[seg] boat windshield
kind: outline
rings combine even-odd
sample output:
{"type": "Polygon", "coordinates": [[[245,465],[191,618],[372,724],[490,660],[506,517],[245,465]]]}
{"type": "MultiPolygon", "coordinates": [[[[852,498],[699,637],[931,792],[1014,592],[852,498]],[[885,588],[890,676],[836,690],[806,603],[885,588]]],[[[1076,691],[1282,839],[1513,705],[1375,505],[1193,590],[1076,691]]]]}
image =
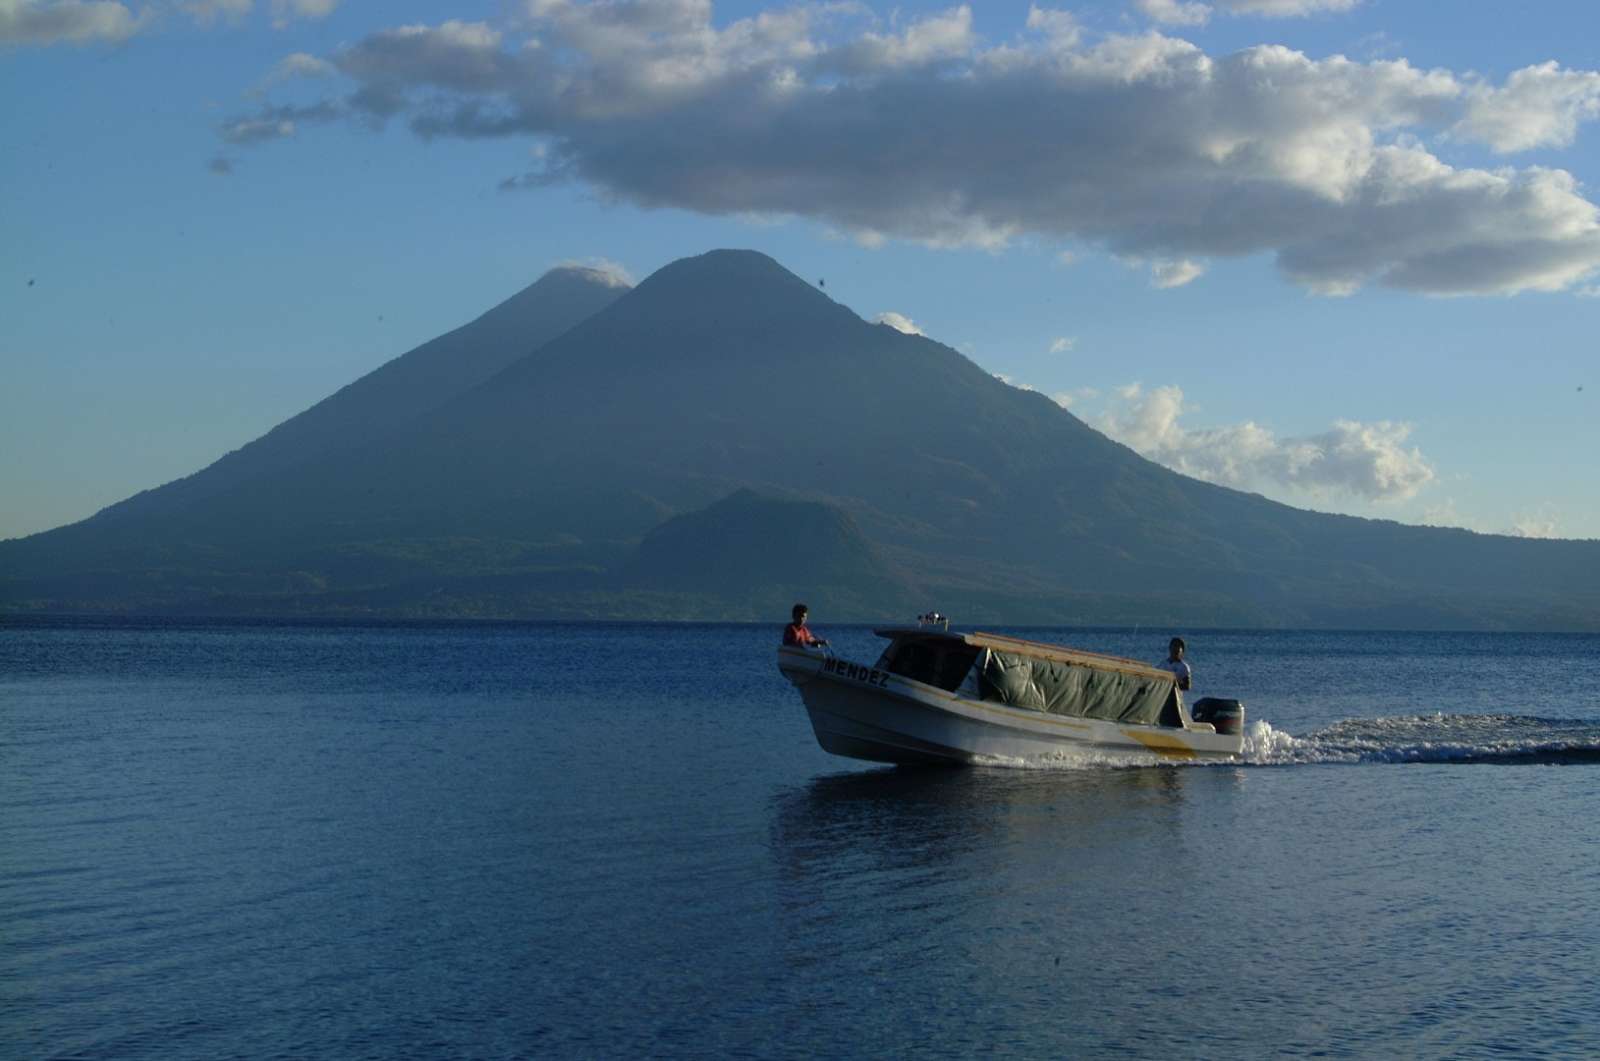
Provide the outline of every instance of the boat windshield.
{"type": "Polygon", "coordinates": [[[981,649],[956,639],[910,637],[893,639],[880,658],[878,668],[903,677],[953,692],[960,686],[970,671],[981,649]]]}

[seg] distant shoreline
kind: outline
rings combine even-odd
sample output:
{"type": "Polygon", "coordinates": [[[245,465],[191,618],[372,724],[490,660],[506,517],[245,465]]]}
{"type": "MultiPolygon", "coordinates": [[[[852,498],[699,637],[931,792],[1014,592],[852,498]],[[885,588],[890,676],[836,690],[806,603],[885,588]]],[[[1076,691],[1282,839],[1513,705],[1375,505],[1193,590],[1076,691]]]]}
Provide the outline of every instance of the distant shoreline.
{"type": "MultiPolygon", "coordinates": [[[[0,610],[0,628],[142,628],[257,627],[353,629],[515,627],[682,628],[773,629],[775,638],[782,630],[785,616],[767,620],[572,618],[445,617],[231,614],[147,613],[14,612],[0,610]]],[[[1450,634],[1492,636],[1547,636],[1600,637],[1600,629],[1432,627],[1244,626],[1197,626],[1171,624],[1170,629],[1190,636],[1217,635],[1348,634],[1450,634]]],[[[1163,636],[1170,628],[1153,624],[1083,624],[1015,623],[985,620],[972,623],[954,623],[955,628],[1019,631],[1075,631],[1120,634],[1148,632],[1163,636]]],[[[900,615],[871,621],[818,621],[818,629],[865,631],[912,621],[900,615]]]]}

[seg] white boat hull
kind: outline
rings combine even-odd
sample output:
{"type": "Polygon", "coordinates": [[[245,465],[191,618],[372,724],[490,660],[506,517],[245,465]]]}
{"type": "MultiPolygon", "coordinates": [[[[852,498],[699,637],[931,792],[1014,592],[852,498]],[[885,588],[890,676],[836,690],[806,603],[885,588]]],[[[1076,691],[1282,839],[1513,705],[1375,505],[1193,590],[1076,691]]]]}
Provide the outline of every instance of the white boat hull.
{"type": "Polygon", "coordinates": [[[889,673],[798,648],[780,648],[779,669],[798,687],[820,746],[831,753],[876,762],[933,764],[1082,762],[1124,764],[1233,758],[1241,751],[1241,736],[1218,734],[1208,724],[1177,727],[1142,725],[1055,715],[967,698],[889,673]]]}

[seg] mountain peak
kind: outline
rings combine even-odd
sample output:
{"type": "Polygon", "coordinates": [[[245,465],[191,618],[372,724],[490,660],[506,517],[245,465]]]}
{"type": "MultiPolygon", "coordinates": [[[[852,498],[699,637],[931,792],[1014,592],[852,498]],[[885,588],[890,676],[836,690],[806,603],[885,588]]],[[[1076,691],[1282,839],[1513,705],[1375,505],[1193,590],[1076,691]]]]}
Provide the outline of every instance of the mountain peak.
{"type": "Polygon", "coordinates": [[[751,283],[769,283],[793,285],[811,291],[811,285],[765,253],[747,249],[718,249],[670,262],[645,281],[665,281],[722,284],[751,283]]]}
{"type": "Polygon", "coordinates": [[[678,270],[705,272],[709,270],[747,272],[754,270],[763,270],[771,274],[789,276],[795,275],[770,256],[755,250],[743,248],[718,248],[674,261],[659,271],[678,270]]]}
{"type": "Polygon", "coordinates": [[[854,313],[765,254],[753,250],[722,249],[674,261],[647,277],[626,297],[631,311],[667,315],[670,319],[691,325],[697,315],[715,319],[719,327],[758,322],[772,323],[785,320],[836,321],[842,316],[857,320],[854,313]]]}
{"type": "MultiPolygon", "coordinates": [[[[630,289],[632,284],[617,270],[578,265],[563,265],[550,269],[534,282],[481,315],[474,324],[494,324],[515,329],[525,327],[532,321],[559,308],[571,324],[599,310],[630,289]]],[[[547,335],[540,342],[552,337],[547,335]]]]}

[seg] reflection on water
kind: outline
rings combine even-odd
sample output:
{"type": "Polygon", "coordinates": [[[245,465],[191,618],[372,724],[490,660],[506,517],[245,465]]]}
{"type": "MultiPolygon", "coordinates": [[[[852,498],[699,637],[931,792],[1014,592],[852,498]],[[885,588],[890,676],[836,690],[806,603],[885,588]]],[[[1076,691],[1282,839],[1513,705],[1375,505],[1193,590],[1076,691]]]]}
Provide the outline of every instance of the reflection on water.
{"type": "Polygon", "coordinates": [[[1176,821],[1171,812],[1182,803],[1186,771],[1163,768],[1121,770],[1037,771],[1001,769],[890,768],[821,776],[804,785],[778,792],[774,798],[773,846],[783,864],[800,873],[814,866],[824,871],[859,858],[887,869],[929,867],[987,848],[1040,842],[1073,846],[1092,845],[1097,837],[1176,821]]]}
{"type": "MultiPolygon", "coordinates": [[[[1242,771],[1167,768],[1063,771],[888,768],[823,776],[778,792],[772,800],[769,838],[779,878],[776,899],[783,962],[792,976],[811,983],[848,975],[856,983],[913,978],[929,1029],[938,1028],[946,1054],[991,1048],[970,1036],[976,984],[991,1023],[1033,1022],[1036,1046],[1070,1054],[1084,1031],[1081,1015],[1104,1008],[1108,988],[1114,989],[1131,1028],[1145,1005],[1160,1005],[1170,1015],[1180,985],[1149,964],[1183,945],[1196,918],[1176,881],[1195,880],[1209,843],[1236,818],[1242,771]]],[[[1099,1029],[1123,1034],[1123,1016],[1099,1029]]]]}
{"type": "Polygon", "coordinates": [[[888,768],[820,777],[774,796],[770,841],[781,879],[780,906],[799,948],[798,961],[827,956],[806,952],[808,942],[821,943],[824,953],[842,938],[893,946],[894,940],[873,938],[882,925],[907,923],[906,917],[987,922],[1004,919],[1035,896],[1080,884],[1082,894],[1105,889],[1107,870],[1117,882],[1128,880],[1128,848],[1182,850],[1186,771],[1166,769],[1056,772],[979,769],[888,768]],[[840,920],[851,922],[852,932],[839,933],[840,920]]]}

